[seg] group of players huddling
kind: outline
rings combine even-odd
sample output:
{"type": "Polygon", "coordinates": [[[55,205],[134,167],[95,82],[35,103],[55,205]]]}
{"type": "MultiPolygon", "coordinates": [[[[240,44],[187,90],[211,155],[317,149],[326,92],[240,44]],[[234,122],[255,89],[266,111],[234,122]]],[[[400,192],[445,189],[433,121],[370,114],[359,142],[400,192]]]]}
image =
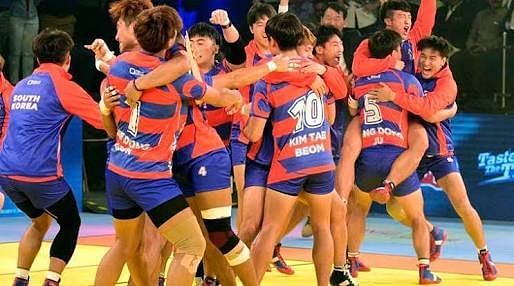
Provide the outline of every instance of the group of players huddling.
{"type": "MultiPolygon", "coordinates": [[[[186,38],[181,37],[182,19],[171,6],[153,6],[150,0],[120,0],[112,4],[109,11],[117,27],[116,39],[122,54],[115,56],[100,38],[87,46],[95,55],[97,69],[107,75],[100,88],[103,97],[98,104],[72,80],[68,72],[73,40],[60,30],[44,30],[33,40],[33,50],[40,67],[14,87],[1,77],[2,143],[0,153],[0,187],[32,221],[20,242],[14,286],[29,285],[29,271],[53,219],[60,227],[50,249],[50,263],[44,286],[59,285],[61,274],[75,250],[81,221],[72,192],[63,178],[60,151],[63,131],[73,114],[97,128],[105,130],[110,138],[106,171],[106,194],[117,240],[99,263],[94,285],[115,285],[126,263],[131,274],[129,285],[191,285],[201,262],[205,273],[202,285],[236,285],[236,275],[243,285],[259,285],[271,263],[281,272],[291,275],[295,273],[280,256],[280,240],[308,215],[314,241],[312,252],[317,285],[357,285],[357,272],[370,270],[359,258],[359,247],[364,237],[366,216],[373,201],[386,205],[390,216],[412,229],[412,241],[418,260],[419,284],[436,284],[442,281],[428,266],[439,256],[448,233],[425,219],[419,180],[430,170],[445,191],[477,249],[484,280],[494,280],[498,274],[487,249],[480,218],[469,202],[454,152],[450,120],[455,114],[457,88],[448,64],[450,48],[446,39],[430,35],[434,23],[436,0],[422,0],[416,23],[412,25],[410,7],[404,0],[393,0],[385,3],[380,11],[386,28],[362,42],[355,53],[351,75],[341,67],[343,49],[341,30],[325,23],[313,33],[282,6],[278,13],[268,4],[254,4],[247,14],[253,39],[246,47],[224,9],[212,11],[211,24],[199,23],[189,27],[186,38]],[[232,176],[238,193],[237,235],[231,226],[232,176]],[[218,58],[222,41],[224,58],[218,58]],[[214,25],[221,26],[223,40],[214,25]],[[348,111],[354,118],[345,118],[348,111]],[[172,253],[166,276],[166,266],[172,253]]],[[[331,2],[324,12],[341,13],[337,4],[331,2]]]]}

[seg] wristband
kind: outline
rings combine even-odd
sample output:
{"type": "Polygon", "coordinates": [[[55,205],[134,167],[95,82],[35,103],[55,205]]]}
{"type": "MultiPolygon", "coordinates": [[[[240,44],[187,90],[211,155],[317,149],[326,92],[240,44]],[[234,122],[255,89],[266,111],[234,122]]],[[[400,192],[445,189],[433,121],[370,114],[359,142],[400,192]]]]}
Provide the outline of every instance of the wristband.
{"type": "Polygon", "coordinates": [[[102,98],[99,103],[99,107],[101,114],[106,115],[104,116],[108,116],[112,113],[111,112],[107,107],[104,102],[103,98],[102,98]]]}
{"type": "Polygon", "coordinates": [[[270,61],[266,63],[267,66],[270,72],[272,72],[276,70],[277,69],[277,65],[274,61],[270,61]]]}
{"type": "Polygon", "coordinates": [[[352,96],[348,96],[348,103],[349,107],[354,108],[352,109],[357,109],[359,105],[359,102],[357,100],[353,99],[353,97],[352,96]]]}
{"type": "Polygon", "coordinates": [[[223,25],[220,25],[221,28],[224,29],[230,28],[232,26],[232,22],[229,20],[227,21],[229,22],[223,25]]]}
{"type": "Polygon", "coordinates": [[[138,88],[136,84],[136,79],[134,80],[132,80],[132,84],[135,90],[139,92],[142,92],[143,90],[138,88]]]}

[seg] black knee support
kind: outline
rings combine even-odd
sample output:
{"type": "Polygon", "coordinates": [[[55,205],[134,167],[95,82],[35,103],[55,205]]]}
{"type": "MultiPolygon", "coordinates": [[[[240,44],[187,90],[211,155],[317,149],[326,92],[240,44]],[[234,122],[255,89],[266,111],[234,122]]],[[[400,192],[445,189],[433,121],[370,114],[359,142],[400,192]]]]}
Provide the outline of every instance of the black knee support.
{"type": "Polygon", "coordinates": [[[156,207],[147,212],[154,225],[158,228],[167,221],[178,213],[185,209],[189,207],[189,206],[183,196],[180,195],[167,201],[156,207]]]}
{"type": "Polygon", "coordinates": [[[203,219],[208,232],[210,241],[223,253],[221,254],[226,254],[236,247],[240,240],[234,233],[231,228],[230,217],[214,219],[203,219]]]}
{"type": "Polygon", "coordinates": [[[81,221],[75,199],[71,191],[69,191],[63,198],[53,205],[45,210],[46,212],[56,220],[60,227],[60,229],[52,243],[50,251],[50,257],[58,258],[68,263],[74,252],[76,245],[81,221]]]}
{"type": "Polygon", "coordinates": [[[44,210],[36,208],[30,201],[28,199],[24,201],[19,203],[16,203],[16,206],[26,214],[29,218],[34,219],[40,217],[44,212],[44,210]]]}

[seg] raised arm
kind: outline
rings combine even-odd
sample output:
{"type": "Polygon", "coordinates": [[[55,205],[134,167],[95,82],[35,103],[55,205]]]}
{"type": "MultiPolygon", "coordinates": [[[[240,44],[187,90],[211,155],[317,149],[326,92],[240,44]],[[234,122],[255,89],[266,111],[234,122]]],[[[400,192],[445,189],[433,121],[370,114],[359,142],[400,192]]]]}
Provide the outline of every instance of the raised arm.
{"type": "Polygon", "coordinates": [[[409,38],[416,43],[423,38],[428,36],[432,34],[432,30],[435,24],[435,20],[437,9],[437,0],[421,0],[420,6],[418,10],[416,21],[413,26],[409,34],[409,38]]]}
{"type": "Polygon", "coordinates": [[[226,10],[218,9],[212,12],[211,15],[210,22],[215,25],[219,25],[222,29],[223,37],[225,42],[223,46],[223,49],[227,63],[230,69],[234,70],[239,68],[244,67],[246,59],[246,54],[244,49],[245,45],[243,41],[240,36],[239,32],[230,20],[228,14],[226,10]]]}
{"type": "Polygon", "coordinates": [[[363,40],[354,53],[354,57],[352,65],[352,71],[355,77],[361,77],[368,76],[382,72],[390,68],[394,68],[396,64],[396,60],[391,56],[381,59],[371,58],[368,45],[368,39],[363,40]]]}

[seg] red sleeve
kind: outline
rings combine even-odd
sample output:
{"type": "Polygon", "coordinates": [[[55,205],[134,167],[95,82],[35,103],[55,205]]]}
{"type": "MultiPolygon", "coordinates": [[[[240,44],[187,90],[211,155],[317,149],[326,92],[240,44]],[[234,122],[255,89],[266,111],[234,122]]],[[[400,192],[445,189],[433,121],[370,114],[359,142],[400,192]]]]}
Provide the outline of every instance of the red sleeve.
{"type": "Polygon", "coordinates": [[[357,77],[361,77],[373,75],[384,71],[390,68],[395,68],[396,60],[391,56],[381,59],[371,58],[368,45],[368,40],[366,39],[361,42],[354,54],[354,57],[352,65],[352,70],[353,74],[357,77]]]}
{"type": "Polygon", "coordinates": [[[327,70],[323,76],[325,83],[329,89],[333,96],[335,100],[345,99],[348,94],[348,89],[347,82],[345,78],[343,72],[338,69],[332,67],[326,66],[327,70]]]}
{"type": "Polygon", "coordinates": [[[454,80],[450,78],[443,78],[438,80],[434,89],[432,92],[428,92],[424,98],[411,93],[406,93],[397,95],[394,101],[396,104],[405,109],[424,118],[428,118],[432,116],[437,112],[445,108],[449,105],[455,102],[457,94],[457,86],[454,80]]]}
{"type": "Polygon", "coordinates": [[[97,103],[92,99],[90,95],[77,84],[71,81],[54,81],[56,92],[62,105],[66,111],[84,120],[95,128],[103,130],[103,124],[101,114],[97,103]]]}
{"type": "Polygon", "coordinates": [[[409,39],[416,44],[421,39],[430,35],[435,24],[435,20],[437,8],[437,0],[421,0],[420,6],[418,11],[416,20],[411,30],[409,35],[409,39]]]}

